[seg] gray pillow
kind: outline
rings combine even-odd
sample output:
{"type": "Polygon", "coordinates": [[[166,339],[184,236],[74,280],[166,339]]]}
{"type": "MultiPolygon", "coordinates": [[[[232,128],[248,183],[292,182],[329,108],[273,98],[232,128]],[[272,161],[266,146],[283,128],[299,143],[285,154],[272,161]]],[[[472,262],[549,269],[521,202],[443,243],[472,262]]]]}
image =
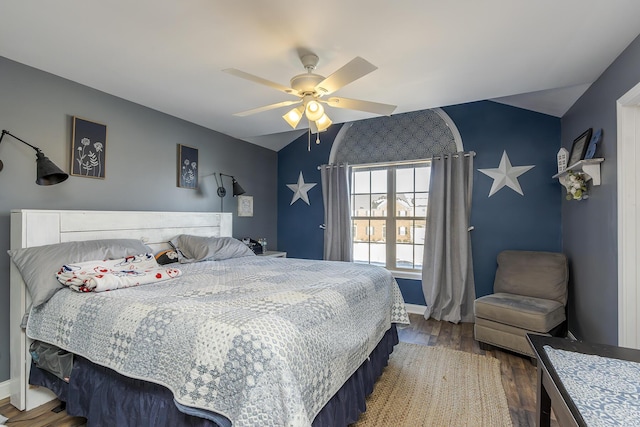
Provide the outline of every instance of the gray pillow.
{"type": "Polygon", "coordinates": [[[189,235],[178,235],[169,242],[176,249],[180,263],[189,263],[207,260],[223,260],[233,258],[251,256],[256,256],[250,248],[240,241],[231,237],[208,237],[189,235]]]}
{"type": "Polygon", "coordinates": [[[57,280],[55,275],[64,264],[79,262],[122,258],[126,256],[152,252],[150,248],[139,240],[133,239],[106,239],[76,242],[69,242],[7,251],[20,272],[31,296],[33,307],[37,307],[50,299],[55,293],[64,287],[57,280]]]}

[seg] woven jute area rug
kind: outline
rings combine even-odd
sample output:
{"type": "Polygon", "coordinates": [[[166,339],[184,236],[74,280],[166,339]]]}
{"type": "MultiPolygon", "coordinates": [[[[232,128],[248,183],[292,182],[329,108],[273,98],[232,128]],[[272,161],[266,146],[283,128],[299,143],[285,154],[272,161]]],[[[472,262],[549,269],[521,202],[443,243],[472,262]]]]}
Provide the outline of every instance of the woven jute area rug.
{"type": "Polygon", "coordinates": [[[376,384],[373,392],[367,400],[367,410],[353,427],[388,427],[392,426],[431,427],[472,427],[499,427],[512,426],[505,393],[501,382],[500,361],[490,357],[437,347],[430,347],[405,343],[401,343],[396,346],[387,366],[376,384]]]}

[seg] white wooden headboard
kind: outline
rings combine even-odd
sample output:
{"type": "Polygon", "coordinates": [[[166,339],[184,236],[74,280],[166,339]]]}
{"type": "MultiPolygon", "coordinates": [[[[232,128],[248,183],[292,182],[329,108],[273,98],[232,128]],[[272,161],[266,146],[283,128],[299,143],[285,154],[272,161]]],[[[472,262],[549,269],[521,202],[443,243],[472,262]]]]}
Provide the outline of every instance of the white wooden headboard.
{"type": "MultiPolygon", "coordinates": [[[[155,251],[168,246],[167,241],[179,234],[222,237],[232,235],[232,213],[191,212],[111,211],[47,210],[11,210],[11,249],[25,248],[71,241],[81,241],[114,238],[132,238],[142,240],[155,251]]],[[[29,295],[18,269],[10,262],[10,355],[10,386],[11,404],[21,410],[30,410],[55,398],[54,394],[47,389],[29,386],[28,381],[31,358],[28,349],[30,341],[20,326],[23,317],[31,303],[29,295]]]]}

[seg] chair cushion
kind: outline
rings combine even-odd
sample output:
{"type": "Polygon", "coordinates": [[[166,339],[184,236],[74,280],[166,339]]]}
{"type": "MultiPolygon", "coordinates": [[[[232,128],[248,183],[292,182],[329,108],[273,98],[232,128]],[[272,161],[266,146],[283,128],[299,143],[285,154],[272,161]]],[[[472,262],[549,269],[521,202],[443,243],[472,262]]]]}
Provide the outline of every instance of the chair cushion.
{"type": "Polygon", "coordinates": [[[548,252],[507,250],[500,253],[497,258],[498,266],[494,283],[494,293],[509,293],[539,298],[555,300],[565,306],[567,299],[568,265],[566,256],[561,253],[548,252]]]}
{"type": "Polygon", "coordinates": [[[557,301],[504,293],[496,293],[476,299],[474,303],[474,313],[477,318],[481,318],[527,330],[542,333],[546,333],[565,320],[565,312],[564,305],[557,301]]]}
{"type": "MultiPolygon", "coordinates": [[[[476,318],[476,322],[474,325],[474,338],[478,341],[482,342],[534,357],[534,353],[526,337],[526,333],[535,333],[535,331],[531,331],[506,325],[480,318],[476,318]]],[[[544,336],[549,334],[540,334],[544,336]]]]}

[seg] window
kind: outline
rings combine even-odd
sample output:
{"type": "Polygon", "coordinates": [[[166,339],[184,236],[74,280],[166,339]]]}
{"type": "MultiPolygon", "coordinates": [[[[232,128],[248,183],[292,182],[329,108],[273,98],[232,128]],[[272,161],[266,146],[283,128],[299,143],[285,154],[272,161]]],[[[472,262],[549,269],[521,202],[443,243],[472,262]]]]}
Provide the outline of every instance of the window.
{"type": "Polygon", "coordinates": [[[430,171],[430,163],[424,161],[413,163],[401,163],[371,167],[352,167],[351,199],[353,230],[353,253],[355,262],[379,265],[395,271],[418,272],[422,269],[430,171]]]}

